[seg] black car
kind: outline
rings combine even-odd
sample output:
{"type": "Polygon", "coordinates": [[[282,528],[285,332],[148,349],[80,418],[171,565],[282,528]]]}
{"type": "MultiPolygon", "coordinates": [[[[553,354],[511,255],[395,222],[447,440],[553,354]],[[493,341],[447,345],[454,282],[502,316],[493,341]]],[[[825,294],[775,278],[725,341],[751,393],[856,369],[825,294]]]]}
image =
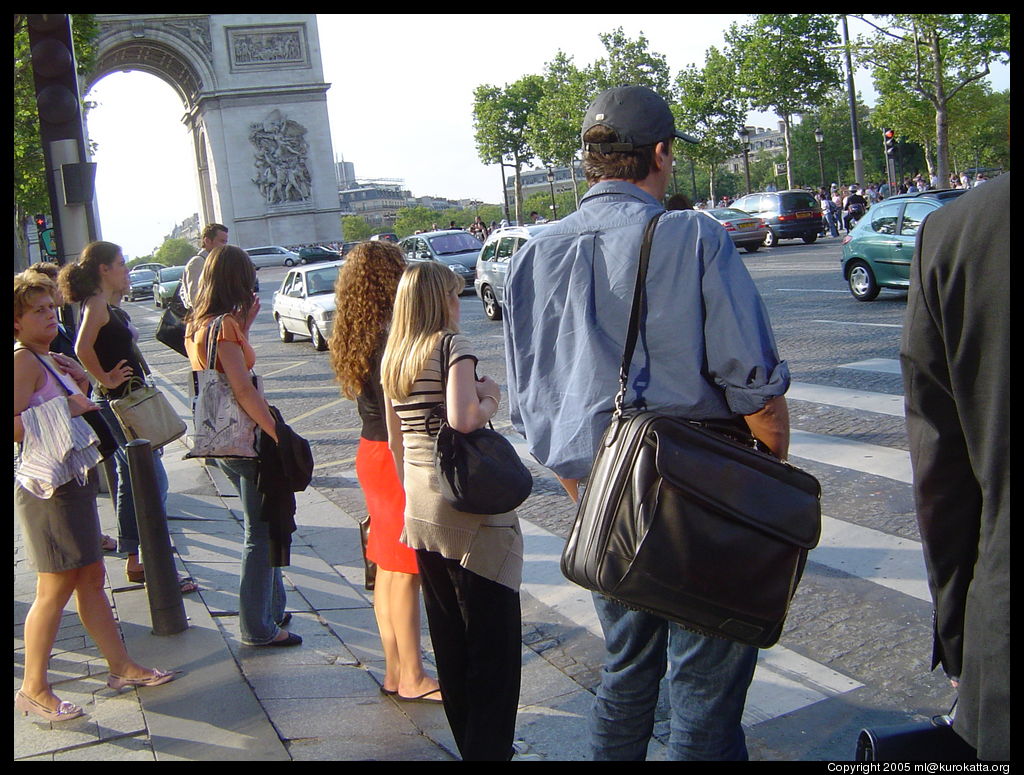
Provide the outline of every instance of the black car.
{"type": "Polygon", "coordinates": [[[801,239],[808,244],[815,242],[822,228],[822,212],[819,203],[810,192],[803,190],[787,190],[785,191],[752,193],[738,199],[730,206],[762,219],[769,228],[763,239],[763,246],[768,247],[776,246],[781,239],[801,239]]]}
{"type": "Polygon", "coordinates": [[[311,246],[302,248],[298,251],[299,261],[300,265],[320,261],[337,261],[340,257],[339,253],[330,250],[321,246],[311,246]]]}
{"type": "Polygon", "coordinates": [[[125,294],[125,298],[130,301],[134,301],[139,298],[153,297],[153,290],[156,273],[149,269],[136,269],[129,272],[130,284],[130,290],[125,294]]]}

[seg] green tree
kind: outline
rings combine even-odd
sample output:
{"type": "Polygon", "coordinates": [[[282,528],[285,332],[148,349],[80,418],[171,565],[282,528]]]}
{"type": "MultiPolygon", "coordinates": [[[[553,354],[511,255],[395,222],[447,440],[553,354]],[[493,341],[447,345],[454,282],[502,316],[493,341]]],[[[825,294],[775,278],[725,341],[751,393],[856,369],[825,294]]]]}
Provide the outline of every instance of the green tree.
{"type": "Polygon", "coordinates": [[[931,105],[934,115],[935,174],[944,182],[949,175],[949,139],[951,102],[961,90],[987,76],[993,61],[1009,61],[1010,39],[1010,14],[878,14],[875,21],[860,17],[875,29],[874,35],[860,38],[861,58],[871,66],[876,86],[883,98],[889,92],[911,92],[931,105]]]}
{"type": "Polygon", "coordinates": [[[192,256],[197,254],[197,249],[188,240],[181,238],[172,238],[164,241],[162,245],[154,252],[153,257],[155,262],[170,266],[185,265],[192,256]]]}
{"type": "Polygon", "coordinates": [[[716,199],[716,170],[721,164],[741,151],[740,143],[737,134],[744,122],[746,114],[746,102],[737,95],[735,64],[714,47],[707,50],[704,67],[700,69],[692,65],[679,72],[675,82],[675,101],[673,105],[677,127],[697,137],[702,141],[696,145],[683,142],[675,143],[683,158],[692,158],[708,172],[708,193],[712,200],[716,199]]]}
{"type": "Polygon", "coordinates": [[[366,240],[375,233],[373,226],[363,217],[354,215],[342,216],[342,232],[344,240],[351,242],[366,240]]]}
{"type": "Polygon", "coordinates": [[[484,164],[508,163],[514,168],[516,197],[515,216],[517,221],[522,223],[522,196],[521,169],[536,156],[527,139],[527,131],[533,119],[533,110],[543,93],[543,80],[540,76],[528,75],[513,83],[501,88],[489,85],[480,85],[474,92],[474,118],[475,138],[479,157],[484,164]]]}
{"type": "MultiPolygon", "coordinates": [[[[37,213],[49,214],[51,209],[47,188],[42,145],[40,140],[26,14],[14,14],[14,52],[13,129],[14,187],[14,215],[19,246],[24,255],[25,250],[24,239],[25,224],[37,213]]],[[[98,26],[92,14],[71,14],[72,37],[78,73],[81,81],[95,64],[96,51],[94,41],[98,32],[98,26]]]]}
{"type": "Polygon", "coordinates": [[[606,89],[620,86],[633,85],[647,86],[663,96],[670,93],[670,71],[665,55],[648,50],[648,41],[642,31],[635,41],[625,35],[623,28],[620,27],[609,33],[600,34],[599,37],[606,50],[606,57],[598,60],[589,68],[593,83],[592,97],[606,89]]]}
{"type": "Polygon", "coordinates": [[[758,14],[746,25],[733,24],[725,36],[729,49],[725,55],[738,64],[738,82],[742,93],[754,108],[773,111],[783,120],[786,154],[787,186],[793,186],[791,129],[794,117],[818,106],[830,92],[839,87],[841,70],[838,53],[839,38],[834,16],[819,14],[758,14]]]}
{"type": "MultiPolygon", "coordinates": [[[[575,67],[571,56],[559,50],[554,59],[546,64],[543,79],[543,94],[535,108],[533,118],[527,132],[527,140],[537,156],[546,165],[569,167],[574,192],[579,190],[576,175],[576,163],[580,150],[580,131],[582,119],[592,95],[593,83],[586,73],[575,67]]],[[[574,207],[578,207],[578,197],[574,195],[574,207]]]]}
{"type": "Polygon", "coordinates": [[[440,223],[440,215],[437,211],[421,205],[412,207],[402,208],[397,211],[394,227],[395,232],[401,239],[418,231],[424,231],[432,229],[435,223],[440,223]]]}

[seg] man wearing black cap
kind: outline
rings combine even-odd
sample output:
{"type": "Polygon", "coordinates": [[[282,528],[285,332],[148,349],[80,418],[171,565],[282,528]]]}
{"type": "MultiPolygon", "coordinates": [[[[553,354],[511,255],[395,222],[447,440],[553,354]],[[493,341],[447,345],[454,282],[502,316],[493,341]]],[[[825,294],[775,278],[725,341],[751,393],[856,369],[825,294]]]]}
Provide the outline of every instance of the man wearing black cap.
{"type": "MultiPolygon", "coordinates": [[[[528,241],[509,263],[504,316],[511,418],[537,460],[553,470],[575,501],[580,480],[587,476],[613,408],[643,230],[652,216],[660,211],[671,175],[674,139],[697,142],[676,129],[666,101],[646,87],[621,87],[602,92],[590,107],[583,124],[584,170],[592,186],[575,212],[528,241]]],[[[782,459],[789,450],[788,414],[783,396],[789,385],[788,366],[779,359],[764,306],[728,234],[714,221],[689,209],[664,213],[656,228],[647,280],[647,311],[632,367],[626,402],[695,419],[744,418],[753,433],[782,459]]],[[[605,635],[607,656],[589,727],[595,759],[643,760],[651,736],[660,680],[669,672],[672,709],[669,755],[678,760],[746,759],[747,752],[740,720],[756,661],[756,648],[694,633],[659,617],[627,608],[599,594],[593,598],[605,635]]]]}

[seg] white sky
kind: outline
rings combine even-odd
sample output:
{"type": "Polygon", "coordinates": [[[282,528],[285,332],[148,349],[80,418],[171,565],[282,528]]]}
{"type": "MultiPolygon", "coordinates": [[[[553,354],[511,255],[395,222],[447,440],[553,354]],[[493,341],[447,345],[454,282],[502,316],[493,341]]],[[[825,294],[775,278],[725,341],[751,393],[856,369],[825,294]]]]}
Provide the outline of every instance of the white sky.
{"type": "MultiPolygon", "coordinates": [[[[472,198],[496,204],[502,200],[500,167],[482,165],[477,158],[472,127],[473,88],[486,82],[501,86],[528,74],[539,74],[560,49],[573,57],[577,66],[588,65],[606,53],[597,35],[622,27],[631,40],[644,32],[650,50],[666,55],[672,78],[687,64],[702,65],[708,46],[724,47],[724,33],[732,22],[746,20],[746,14],[546,15],[374,15],[320,14],[317,18],[325,81],[332,85],[327,95],[334,155],[352,163],[359,178],[400,178],[414,196],[433,195],[455,199],[472,198]]],[[[153,76],[130,71],[105,76],[88,96],[99,105],[87,115],[90,138],[98,143],[97,195],[104,238],[121,244],[128,258],[154,251],[173,226],[199,210],[191,140],[181,120],[185,108],[170,87],[153,76]]],[[[855,74],[855,85],[864,100],[872,105],[874,94],[868,74],[855,74]]],[[[1002,67],[992,80],[995,89],[1009,88],[1009,69],[1002,67]]],[[[770,128],[778,120],[767,114],[751,114],[749,123],[770,128]]],[[[851,18],[850,33],[853,38],[864,25],[851,18]]]]}

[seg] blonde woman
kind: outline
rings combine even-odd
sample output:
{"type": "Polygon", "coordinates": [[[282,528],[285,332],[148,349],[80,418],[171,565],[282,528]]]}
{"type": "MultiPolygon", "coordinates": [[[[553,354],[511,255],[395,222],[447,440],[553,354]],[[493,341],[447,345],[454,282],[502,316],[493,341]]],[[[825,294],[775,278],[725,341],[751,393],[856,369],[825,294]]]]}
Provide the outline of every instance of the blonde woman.
{"type": "Polygon", "coordinates": [[[439,426],[433,411],[440,406],[454,430],[466,433],[485,426],[498,410],[501,391],[491,378],[476,379],[476,362],[470,342],[458,332],[462,280],[443,264],[421,263],[408,268],[398,286],[393,317],[381,366],[382,386],[389,402],[388,428],[391,447],[402,446],[401,466],[406,494],[405,526],[401,541],[416,550],[429,626],[446,714],[463,760],[507,760],[511,757],[520,684],[521,623],[519,589],[521,580],[523,541],[515,511],[491,516],[458,512],[440,496],[433,470],[433,435],[439,426]],[[451,334],[446,390],[442,392],[442,344],[446,334],[451,334]]]}
{"type": "Polygon", "coordinates": [[[86,476],[87,468],[98,459],[70,448],[61,460],[48,467],[43,478],[38,459],[54,449],[52,428],[66,422],[69,435],[83,413],[100,409],[82,393],[89,385],[85,372],[73,359],[49,352],[58,327],[54,298],[56,291],[53,281],[41,273],[26,271],[14,277],[14,441],[23,443],[23,456],[35,459],[37,465],[19,467],[14,492],[15,511],[20,521],[29,561],[37,572],[36,596],[24,623],[25,662],[22,685],[15,698],[16,709],[51,722],[62,722],[82,716],[83,708],[56,696],[47,680],[49,659],[66,604],[74,593],[79,618],[109,664],[108,686],[114,689],[161,685],[174,679],[175,673],[141,667],[128,656],[104,589],[105,577],[96,500],[97,480],[86,476]],[[64,413],[64,421],[46,413],[54,410],[64,413]]]}
{"type": "Polygon", "coordinates": [[[378,567],[374,591],[374,608],[385,656],[385,673],[380,691],[401,701],[442,702],[438,684],[424,672],[420,647],[420,581],[415,551],[398,541],[403,528],[405,495],[395,462],[403,460],[400,441],[394,450],[389,446],[385,403],[380,384],[380,365],[397,287],[406,263],[398,246],[384,241],[361,242],[348,253],[336,284],[337,309],[330,342],[331,362],[344,396],[356,401],[362,424],[355,469],[371,516],[367,555],[378,567]]]}

